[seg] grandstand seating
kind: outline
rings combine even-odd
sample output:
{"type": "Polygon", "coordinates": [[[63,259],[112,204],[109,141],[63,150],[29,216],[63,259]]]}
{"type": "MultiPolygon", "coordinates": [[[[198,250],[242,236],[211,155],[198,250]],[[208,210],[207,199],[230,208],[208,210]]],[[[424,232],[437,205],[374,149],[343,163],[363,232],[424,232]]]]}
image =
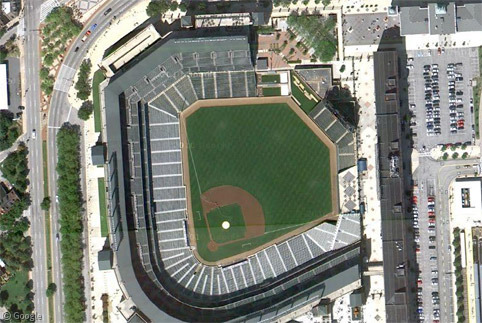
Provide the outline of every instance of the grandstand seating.
{"type": "Polygon", "coordinates": [[[351,130],[340,120],[332,113],[330,105],[326,101],[322,101],[308,114],[315,123],[329,138],[333,142],[334,142],[337,148],[338,167],[338,171],[343,170],[352,166],[355,165],[355,157],[354,136],[351,130]]]}
{"type": "MultiPolygon", "coordinates": [[[[212,296],[238,293],[277,277],[287,274],[298,266],[305,264],[324,254],[360,240],[360,220],[358,214],[341,215],[336,224],[324,223],[288,240],[268,247],[255,253],[242,262],[225,266],[206,266],[197,260],[188,241],[186,189],[183,182],[180,134],[179,113],[199,99],[256,96],[256,79],[250,60],[250,54],[244,51],[204,53],[185,53],[172,55],[125,91],[126,99],[133,104],[128,105],[128,145],[133,167],[131,183],[137,230],[146,230],[150,227],[155,229],[155,235],[139,234],[137,238],[139,255],[148,276],[160,286],[152,267],[152,252],[149,248],[148,237],[157,239],[156,251],[161,270],[184,288],[200,295],[212,296]],[[146,205],[143,195],[149,200],[146,205]],[[145,216],[152,213],[151,218],[145,216]]],[[[350,160],[353,149],[353,136],[328,109],[319,105],[310,116],[337,145],[339,150],[350,160]]],[[[248,301],[241,299],[228,306],[232,307],[248,301]]],[[[304,274],[309,277],[316,273],[311,271],[304,274]]],[[[266,293],[275,293],[275,289],[266,293]]]]}

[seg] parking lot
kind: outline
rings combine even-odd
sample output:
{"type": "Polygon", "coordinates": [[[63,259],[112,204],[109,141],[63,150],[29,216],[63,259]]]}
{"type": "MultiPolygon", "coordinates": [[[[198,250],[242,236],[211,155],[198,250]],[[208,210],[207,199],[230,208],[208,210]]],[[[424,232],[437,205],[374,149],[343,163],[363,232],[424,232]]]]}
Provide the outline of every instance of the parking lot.
{"type": "Polygon", "coordinates": [[[414,187],[414,196],[412,202],[412,209],[414,220],[414,238],[416,245],[417,262],[419,263],[419,272],[417,282],[417,299],[419,318],[424,321],[431,322],[439,319],[440,311],[439,282],[438,249],[436,223],[436,215],[435,182],[433,181],[427,181],[419,187],[414,187]]]}
{"type": "Polygon", "coordinates": [[[477,49],[471,48],[461,49],[457,49],[408,51],[407,56],[408,87],[409,106],[414,116],[411,120],[412,132],[416,134],[414,141],[417,149],[423,150],[424,145],[427,150],[441,143],[467,142],[473,140],[475,135],[473,128],[473,101],[471,81],[478,73],[478,62],[477,49]]]}

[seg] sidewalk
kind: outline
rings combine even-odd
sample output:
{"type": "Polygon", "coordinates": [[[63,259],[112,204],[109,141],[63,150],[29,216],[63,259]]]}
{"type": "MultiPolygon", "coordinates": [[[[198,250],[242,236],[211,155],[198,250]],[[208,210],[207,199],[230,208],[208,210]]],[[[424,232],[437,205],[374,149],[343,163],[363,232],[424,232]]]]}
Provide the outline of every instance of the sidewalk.
{"type": "MultiPolygon", "coordinates": [[[[101,230],[98,178],[105,178],[104,167],[92,166],[91,147],[95,145],[99,138],[99,133],[95,133],[95,124],[93,115],[89,120],[84,122],[83,131],[86,174],[86,208],[88,227],[89,241],[88,250],[91,282],[86,282],[91,288],[92,317],[86,320],[97,322],[102,322],[103,302],[101,298],[103,294],[108,294],[108,310],[110,322],[125,322],[125,319],[118,309],[119,304],[124,296],[113,269],[100,271],[98,261],[98,252],[103,249],[104,245],[110,245],[106,237],[102,237],[101,230]]],[[[141,1],[122,17],[114,21],[111,27],[106,30],[85,56],[91,60],[92,66],[90,79],[98,69],[98,65],[101,61],[105,50],[131,31],[133,26],[148,18],[145,9],[149,0],[141,1]]],[[[68,93],[68,99],[71,105],[77,110],[83,102],[77,98],[75,87],[71,86],[68,93]]],[[[76,82],[78,75],[76,75],[73,86],[76,82]]],[[[72,113],[76,113],[75,109],[72,113]]]]}

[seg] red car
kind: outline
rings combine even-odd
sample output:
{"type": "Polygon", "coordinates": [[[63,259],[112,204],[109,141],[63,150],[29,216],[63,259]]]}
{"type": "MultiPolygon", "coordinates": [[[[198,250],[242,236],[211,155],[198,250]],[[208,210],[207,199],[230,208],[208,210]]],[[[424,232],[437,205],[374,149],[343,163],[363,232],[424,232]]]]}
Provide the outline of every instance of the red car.
{"type": "Polygon", "coordinates": [[[429,223],[435,223],[435,218],[430,218],[429,221],[429,223]]]}
{"type": "Polygon", "coordinates": [[[428,202],[434,202],[435,198],[431,196],[432,197],[428,197],[428,202]]]}

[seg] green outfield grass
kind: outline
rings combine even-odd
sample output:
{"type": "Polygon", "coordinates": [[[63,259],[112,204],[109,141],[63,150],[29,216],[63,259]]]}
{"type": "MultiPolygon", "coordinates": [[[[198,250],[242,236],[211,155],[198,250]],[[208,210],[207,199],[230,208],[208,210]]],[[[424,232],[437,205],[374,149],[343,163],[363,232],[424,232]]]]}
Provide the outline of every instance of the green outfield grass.
{"type": "Polygon", "coordinates": [[[233,204],[223,207],[217,208],[208,213],[207,217],[213,240],[218,243],[222,243],[234,240],[243,238],[245,234],[246,229],[240,206],[237,204],[233,204]],[[230,224],[230,227],[227,229],[222,228],[222,223],[227,220],[230,224]]]}
{"type": "Polygon", "coordinates": [[[265,96],[280,96],[281,94],[281,88],[277,87],[266,87],[262,89],[264,97],[265,96]]]}
{"type": "Polygon", "coordinates": [[[280,75],[278,74],[266,74],[261,76],[261,79],[263,83],[279,83],[280,81],[280,75]]]}
{"type": "MultiPolygon", "coordinates": [[[[189,144],[189,165],[192,205],[198,252],[206,261],[217,261],[257,247],[323,216],[332,211],[329,153],[329,149],[320,140],[286,104],[266,104],[245,106],[202,108],[187,118],[187,129],[189,144]],[[230,185],[240,187],[254,196],[262,206],[266,223],[265,234],[255,238],[225,245],[212,252],[207,247],[209,239],[202,213],[200,194],[220,185],[230,185]]],[[[219,228],[219,220],[214,224],[209,223],[211,229],[219,228]]],[[[236,240],[232,236],[228,236],[229,241],[236,240]]]]}

